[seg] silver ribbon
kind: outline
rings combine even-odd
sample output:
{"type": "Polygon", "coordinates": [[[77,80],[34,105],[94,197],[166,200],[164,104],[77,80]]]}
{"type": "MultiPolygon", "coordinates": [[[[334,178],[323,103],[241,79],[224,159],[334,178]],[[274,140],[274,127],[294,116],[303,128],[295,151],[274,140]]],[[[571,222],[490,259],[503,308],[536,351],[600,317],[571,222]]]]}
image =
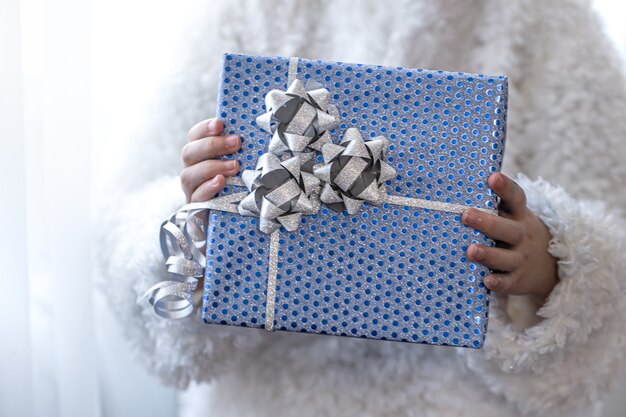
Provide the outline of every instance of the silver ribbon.
{"type": "MultiPolygon", "coordinates": [[[[176,280],[157,283],[136,301],[140,302],[147,298],[157,314],[166,318],[182,318],[193,312],[192,293],[197,286],[198,279],[204,275],[205,257],[201,252],[206,245],[206,223],[198,216],[209,209],[259,217],[259,229],[265,233],[270,233],[269,268],[267,283],[265,330],[274,331],[276,282],[278,271],[278,256],[281,225],[290,231],[296,230],[303,214],[312,214],[319,210],[320,200],[335,210],[341,211],[345,207],[350,214],[356,213],[363,202],[378,204],[384,202],[396,205],[460,213],[470,206],[386,194],[384,182],[396,176],[396,170],[384,161],[384,155],[388,147],[388,140],[382,136],[365,141],[356,129],[348,128],[340,145],[333,145],[328,131],[339,125],[339,112],[330,102],[330,92],[310,79],[305,86],[297,78],[298,57],[291,57],[289,65],[288,91],[272,90],[265,96],[268,112],[257,118],[258,125],[272,133],[268,153],[261,155],[254,170],[245,170],[241,178],[227,177],[227,184],[247,187],[249,191],[230,194],[201,203],[186,204],[161,225],[161,249],[166,261],[167,270],[176,280]],[[314,151],[322,151],[325,164],[313,166],[314,151]],[[325,183],[320,196],[320,179],[325,183]]],[[[488,213],[497,214],[497,210],[478,208],[488,213]]]]}
{"type": "MultiPolygon", "coordinates": [[[[154,285],[138,298],[137,303],[147,299],[159,316],[172,319],[186,317],[193,311],[192,294],[198,283],[198,278],[203,277],[205,269],[205,256],[201,250],[206,249],[207,223],[199,216],[209,210],[217,210],[238,213],[237,205],[248,193],[241,192],[215,198],[209,201],[200,203],[191,203],[182,207],[161,224],[160,231],[160,245],[167,271],[173,276],[174,280],[163,281],[154,285]]],[[[227,182],[233,185],[240,185],[239,181],[228,177],[227,182]]]]}
{"type": "Polygon", "coordinates": [[[322,147],[322,153],[325,163],[314,167],[314,174],[325,183],[320,196],[321,201],[334,210],[340,212],[346,209],[351,216],[358,211],[364,201],[378,206],[384,201],[386,194],[384,182],[395,177],[397,171],[383,159],[389,144],[388,139],[383,136],[364,141],[357,128],[348,128],[345,133],[342,142],[338,145],[329,142],[322,147]]]}
{"type": "Polygon", "coordinates": [[[268,269],[268,275],[266,295],[266,306],[265,329],[268,331],[273,331],[274,329],[275,305],[276,297],[276,282],[278,271],[278,257],[280,233],[279,229],[276,229],[270,236],[269,262],[268,269]]]}

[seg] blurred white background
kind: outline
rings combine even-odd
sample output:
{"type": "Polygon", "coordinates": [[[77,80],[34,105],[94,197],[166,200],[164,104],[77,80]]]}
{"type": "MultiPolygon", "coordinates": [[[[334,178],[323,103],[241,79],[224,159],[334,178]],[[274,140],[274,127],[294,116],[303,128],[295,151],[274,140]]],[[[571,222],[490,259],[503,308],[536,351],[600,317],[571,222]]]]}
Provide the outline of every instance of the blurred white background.
{"type": "MultiPolygon", "coordinates": [[[[0,189],[4,198],[0,209],[5,239],[0,240],[0,274],[5,295],[0,307],[2,334],[11,336],[0,344],[0,416],[86,417],[91,416],[175,416],[177,408],[177,392],[161,386],[135,363],[118,327],[92,285],[90,252],[92,248],[91,215],[97,222],[98,214],[91,212],[92,203],[108,193],[107,173],[115,170],[125,146],[158,97],[159,86],[174,73],[179,50],[184,48],[190,29],[199,24],[207,5],[200,1],[170,2],[107,0],[0,0],[0,127],[2,146],[0,153],[0,189]]],[[[617,1],[595,0],[595,4],[605,20],[608,33],[626,58],[626,4],[617,1]]],[[[611,399],[605,411],[605,417],[620,417],[626,415],[626,383],[611,399]]]]}

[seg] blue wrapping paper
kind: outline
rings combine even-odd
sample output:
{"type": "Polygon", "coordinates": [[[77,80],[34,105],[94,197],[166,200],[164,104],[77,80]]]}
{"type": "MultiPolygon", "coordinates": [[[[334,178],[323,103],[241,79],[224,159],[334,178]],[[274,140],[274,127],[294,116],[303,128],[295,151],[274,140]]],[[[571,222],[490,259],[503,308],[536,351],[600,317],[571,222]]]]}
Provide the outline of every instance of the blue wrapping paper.
{"type": "MultiPolygon", "coordinates": [[[[302,217],[300,227],[293,233],[280,228],[274,321],[274,330],[304,332],[478,348],[482,347],[487,328],[489,293],[481,281],[489,269],[466,258],[466,249],[471,243],[494,244],[489,238],[461,223],[460,214],[384,203],[380,206],[364,203],[356,215],[334,211],[323,205],[320,212],[302,217]]],[[[385,160],[397,170],[395,179],[387,181],[387,194],[493,209],[497,200],[487,185],[488,175],[500,170],[504,146],[507,105],[507,77],[313,60],[298,58],[297,78],[305,81],[312,78],[329,90],[342,119],[339,127],[329,131],[337,144],[346,128],[356,127],[364,137],[386,136],[391,142],[385,160]]],[[[270,236],[258,231],[258,218],[211,210],[208,227],[203,312],[204,322],[265,328],[270,236]]],[[[289,58],[225,53],[218,95],[217,115],[225,122],[225,132],[241,135],[243,148],[231,157],[238,159],[242,170],[255,168],[258,157],[266,151],[272,133],[261,130],[254,119],[265,112],[264,95],[272,89],[288,89],[289,58]]],[[[227,186],[220,195],[247,190],[243,187],[227,186]]]]}

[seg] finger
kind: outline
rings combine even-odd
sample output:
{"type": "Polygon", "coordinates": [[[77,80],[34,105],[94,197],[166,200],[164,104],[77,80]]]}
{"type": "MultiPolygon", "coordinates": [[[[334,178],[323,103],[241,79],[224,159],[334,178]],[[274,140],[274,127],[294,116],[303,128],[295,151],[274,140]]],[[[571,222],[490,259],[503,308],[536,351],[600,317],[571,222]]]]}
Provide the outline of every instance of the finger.
{"type": "Polygon", "coordinates": [[[210,180],[203,183],[199,186],[196,189],[192,194],[188,202],[200,202],[207,201],[213,198],[218,192],[222,190],[226,183],[224,175],[219,174],[210,180]]]}
{"type": "Polygon", "coordinates": [[[235,160],[205,160],[182,170],[180,177],[183,190],[188,197],[203,183],[211,179],[219,174],[226,176],[231,176],[237,174],[239,167],[239,163],[235,160]]]}
{"type": "Polygon", "coordinates": [[[489,290],[497,292],[503,294],[507,294],[512,293],[518,281],[518,277],[516,273],[512,272],[513,273],[502,274],[496,273],[488,274],[484,279],[484,284],[489,290]]]}
{"type": "Polygon", "coordinates": [[[522,188],[514,181],[508,177],[500,173],[494,173],[489,177],[488,182],[490,187],[501,199],[499,209],[505,213],[515,216],[523,214],[526,208],[526,197],[522,188]]]}
{"type": "Polygon", "coordinates": [[[185,166],[190,166],[195,164],[204,160],[216,158],[216,157],[232,153],[239,149],[241,143],[238,135],[228,135],[226,136],[212,136],[203,138],[187,143],[182,150],[182,159],[185,166]]]}
{"type": "Polygon", "coordinates": [[[188,141],[192,141],[200,139],[206,137],[211,136],[215,136],[220,135],[224,127],[223,123],[220,119],[216,118],[211,118],[202,121],[198,123],[191,128],[188,133],[188,141]]]}
{"type": "Polygon", "coordinates": [[[523,260],[520,252],[512,250],[494,247],[490,247],[477,244],[471,244],[467,250],[467,253],[470,260],[480,263],[492,269],[500,271],[509,272],[516,270],[521,266],[523,260]]]}
{"type": "Polygon", "coordinates": [[[485,234],[494,240],[503,242],[515,246],[522,242],[525,235],[525,230],[523,225],[519,222],[514,220],[491,214],[472,208],[463,212],[462,217],[463,223],[485,234]]]}

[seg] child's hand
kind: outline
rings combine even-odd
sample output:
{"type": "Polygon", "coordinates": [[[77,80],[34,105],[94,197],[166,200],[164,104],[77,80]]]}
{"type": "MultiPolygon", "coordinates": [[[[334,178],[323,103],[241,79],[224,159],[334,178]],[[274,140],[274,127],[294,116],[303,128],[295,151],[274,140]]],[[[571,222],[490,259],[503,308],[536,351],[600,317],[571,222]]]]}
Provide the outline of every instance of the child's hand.
{"type": "Polygon", "coordinates": [[[490,247],[474,243],[468,247],[467,253],[470,260],[479,262],[496,271],[484,277],[484,285],[491,290],[503,294],[530,295],[538,307],[542,306],[557,282],[557,260],[548,253],[548,245],[552,235],[543,223],[526,205],[526,196],[521,187],[511,179],[500,173],[495,173],[488,178],[489,187],[501,198],[499,217],[474,209],[469,209],[464,212],[462,218],[463,223],[484,233],[496,241],[498,247],[490,247]]]}
{"type": "Polygon", "coordinates": [[[225,186],[225,177],[235,175],[239,169],[239,163],[235,160],[217,160],[216,157],[236,152],[240,148],[241,142],[239,136],[235,135],[220,136],[224,127],[222,121],[216,118],[212,118],[198,123],[189,130],[188,137],[188,143],[182,148],[182,157],[184,168],[180,176],[182,188],[186,196],[188,202],[198,202],[210,200],[225,186]]]}

